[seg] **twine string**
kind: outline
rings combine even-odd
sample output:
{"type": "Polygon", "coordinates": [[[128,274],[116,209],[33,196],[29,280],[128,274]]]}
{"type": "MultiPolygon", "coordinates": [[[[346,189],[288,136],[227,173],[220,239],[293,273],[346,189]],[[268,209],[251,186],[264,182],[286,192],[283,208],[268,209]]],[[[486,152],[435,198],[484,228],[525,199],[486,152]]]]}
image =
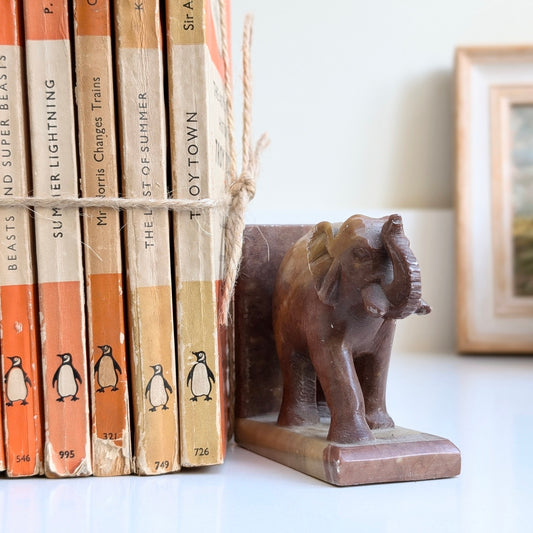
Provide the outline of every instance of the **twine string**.
{"type": "MultiPolygon", "coordinates": [[[[258,170],[260,155],[268,143],[267,135],[263,134],[253,150],[252,145],[252,96],[251,49],[253,17],[247,14],[244,22],[242,52],[243,62],[243,103],[242,118],[243,122],[242,143],[242,167],[240,175],[237,174],[236,152],[234,139],[233,102],[232,86],[230,75],[229,53],[225,45],[222,50],[225,65],[226,77],[226,98],[228,102],[228,114],[230,157],[229,183],[230,203],[225,233],[225,270],[222,289],[220,324],[227,324],[231,301],[241,259],[246,207],[255,195],[256,187],[256,175],[258,170]]],[[[221,23],[222,42],[227,43],[225,23],[221,23]]],[[[224,12],[224,1],[220,0],[221,12],[221,19],[225,21],[224,12]]]]}
{"type": "MultiPolygon", "coordinates": [[[[232,72],[230,56],[229,41],[226,23],[226,0],[218,0],[220,16],[220,28],[222,47],[222,56],[224,67],[224,82],[226,101],[226,108],[227,114],[226,118],[227,124],[229,167],[228,174],[226,178],[226,185],[237,176],[238,170],[235,137],[234,111],[233,102],[233,93],[232,72]]],[[[246,21],[243,31],[244,36],[246,33],[246,21]]]]}
{"type": "Polygon", "coordinates": [[[188,209],[208,210],[213,209],[228,209],[231,203],[230,195],[219,199],[212,199],[190,200],[168,198],[158,199],[142,199],[122,197],[118,198],[112,197],[47,197],[27,196],[23,197],[5,196],[0,197],[0,208],[19,207],[39,209],[56,208],[104,208],[118,210],[127,210],[139,208],[144,209],[158,209],[174,211],[180,211],[188,209]]]}

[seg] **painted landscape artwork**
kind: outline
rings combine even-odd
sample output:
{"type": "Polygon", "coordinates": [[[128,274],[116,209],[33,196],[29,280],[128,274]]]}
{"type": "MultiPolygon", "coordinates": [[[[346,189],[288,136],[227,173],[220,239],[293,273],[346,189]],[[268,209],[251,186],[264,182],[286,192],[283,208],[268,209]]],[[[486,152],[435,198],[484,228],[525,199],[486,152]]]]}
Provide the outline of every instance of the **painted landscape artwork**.
{"type": "Polygon", "coordinates": [[[511,111],[512,171],[513,226],[513,255],[514,295],[518,297],[528,297],[533,296],[533,105],[525,104],[511,106],[511,111]]]}

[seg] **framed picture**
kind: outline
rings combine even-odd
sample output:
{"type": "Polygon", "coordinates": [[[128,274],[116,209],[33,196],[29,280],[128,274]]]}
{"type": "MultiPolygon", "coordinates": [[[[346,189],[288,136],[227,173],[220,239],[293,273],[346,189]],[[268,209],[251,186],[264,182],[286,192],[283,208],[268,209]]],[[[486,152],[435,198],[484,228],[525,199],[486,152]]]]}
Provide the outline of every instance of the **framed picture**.
{"type": "Polygon", "coordinates": [[[469,353],[533,353],[533,46],[508,47],[475,47],[459,48],[456,53],[456,127],[457,289],[458,351],[469,353]]]}

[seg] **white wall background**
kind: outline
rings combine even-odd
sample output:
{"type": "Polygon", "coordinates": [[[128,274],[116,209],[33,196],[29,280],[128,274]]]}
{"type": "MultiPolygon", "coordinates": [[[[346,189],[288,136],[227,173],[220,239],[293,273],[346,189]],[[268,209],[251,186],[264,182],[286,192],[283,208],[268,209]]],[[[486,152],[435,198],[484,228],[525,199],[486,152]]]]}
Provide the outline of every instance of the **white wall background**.
{"type": "Polygon", "coordinates": [[[328,0],[233,0],[233,30],[236,86],[240,79],[240,41],[244,14],[249,12],[255,15],[253,55],[255,83],[254,132],[268,131],[272,142],[264,158],[257,197],[250,208],[250,216],[275,209],[283,211],[323,209],[326,203],[333,208],[450,208],[453,201],[453,56],[456,45],[533,42],[533,2],[526,0],[328,0]]]}
{"type": "Polygon", "coordinates": [[[453,75],[454,48],[459,45],[533,43],[533,2],[526,0],[329,0],[233,0],[233,50],[237,106],[241,72],[241,33],[245,12],[255,16],[253,54],[254,86],[254,133],[268,132],[272,143],[263,157],[256,196],[246,215],[249,223],[316,222],[323,219],[340,220],[356,212],[380,215],[396,211],[403,213],[407,232],[422,268],[424,296],[435,308],[430,316],[409,318],[399,325],[395,349],[451,350],[455,343],[455,308],[453,201],[454,192],[453,75]]]}

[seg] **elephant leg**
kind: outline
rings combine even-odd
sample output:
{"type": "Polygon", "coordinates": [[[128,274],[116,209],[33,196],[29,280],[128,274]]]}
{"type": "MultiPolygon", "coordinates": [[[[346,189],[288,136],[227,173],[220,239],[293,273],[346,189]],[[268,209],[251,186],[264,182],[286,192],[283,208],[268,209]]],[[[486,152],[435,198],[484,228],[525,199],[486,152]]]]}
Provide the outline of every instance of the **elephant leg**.
{"type": "Polygon", "coordinates": [[[383,323],[376,336],[378,343],[375,348],[374,352],[362,354],[354,359],[355,368],[360,382],[364,398],[366,418],[368,424],[370,428],[374,429],[394,427],[394,422],[387,412],[386,405],[386,385],[393,337],[395,329],[395,321],[388,320],[383,323]]]}
{"type": "Polygon", "coordinates": [[[319,415],[316,400],[316,375],[313,367],[308,357],[293,351],[290,347],[283,348],[279,351],[283,381],[283,396],[277,425],[286,426],[298,426],[315,424],[319,423],[319,415]]]}
{"type": "Polygon", "coordinates": [[[362,390],[354,368],[351,353],[341,347],[335,346],[331,343],[319,343],[319,347],[314,348],[311,358],[331,413],[331,422],[327,439],[339,443],[349,444],[367,440],[373,440],[373,436],[365,419],[365,411],[362,390]]]}

